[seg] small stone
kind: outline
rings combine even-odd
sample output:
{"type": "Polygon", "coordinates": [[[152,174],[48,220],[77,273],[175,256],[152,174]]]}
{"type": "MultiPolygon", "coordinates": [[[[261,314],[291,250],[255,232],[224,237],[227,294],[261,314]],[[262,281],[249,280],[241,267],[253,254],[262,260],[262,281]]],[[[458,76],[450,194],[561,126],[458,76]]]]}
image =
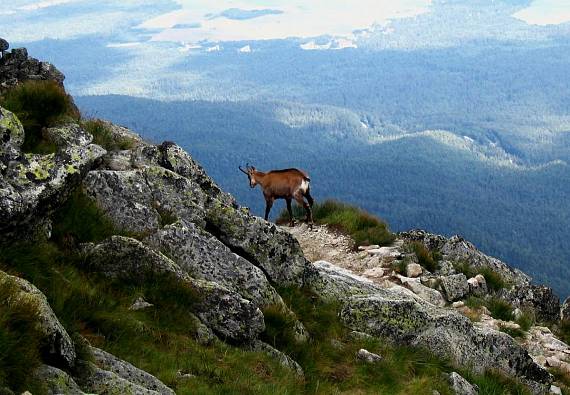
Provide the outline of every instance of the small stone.
{"type": "Polygon", "coordinates": [[[546,357],[546,362],[549,367],[553,367],[556,368],[560,366],[561,365],[561,361],[558,358],[550,356],[552,357],[546,357]]]}
{"type": "Polygon", "coordinates": [[[453,390],[456,395],[478,395],[478,387],[471,384],[460,375],[456,372],[452,372],[449,376],[449,381],[453,390]]]}
{"type": "Polygon", "coordinates": [[[154,305],[145,301],[142,297],[138,297],[135,301],[129,308],[129,310],[133,310],[135,311],[140,310],[154,306],[154,305]]]}
{"type": "Polygon", "coordinates": [[[406,266],[406,271],[407,277],[415,278],[421,275],[423,271],[422,267],[419,264],[415,263],[411,263],[406,266]]]}
{"type": "Polygon", "coordinates": [[[366,246],[360,246],[359,245],[358,250],[363,251],[365,251],[373,249],[378,249],[381,247],[378,245],[370,245],[366,246]]]}
{"type": "Polygon", "coordinates": [[[468,293],[469,289],[466,276],[463,274],[455,274],[457,275],[445,276],[441,277],[441,283],[446,299],[450,302],[460,299],[468,293]]]}
{"type": "Polygon", "coordinates": [[[375,268],[367,269],[367,270],[363,272],[363,275],[367,277],[379,278],[384,276],[385,272],[383,268],[379,267],[373,267],[375,268]]]}
{"type": "Polygon", "coordinates": [[[558,386],[552,385],[550,387],[550,394],[561,395],[562,395],[562,391],[561,390],[558,386]]]}
{"type": "Polygon", "coordinates": [[[382,358],[379,354],[372,353],[365,349],[360,349],[357,353],[357,359],[363,361],[367,363],[376,363],[382,360],[382,358]]]}
{"type": "Polygon", "coordinates": [[[515,308],[513,311],[513,316],[515,320],[517,320],[521,318],[523,314],[522,310],[518,309],[520,308],[515,308]]]}
{"type": "Polygon", "coordinates": [[[460,308],[465,306],[465,303],[462,301],[456,301],[458,302],[453,302],[452,305],[453,308],[460,308]]]}
{"type": "Polygon", "coordinates": [[[180,370],[178,370],[176,374],[176,378],[179,380],[186,380],[194,378],[196,376],[190,373],[185,373],[180,370]]]}

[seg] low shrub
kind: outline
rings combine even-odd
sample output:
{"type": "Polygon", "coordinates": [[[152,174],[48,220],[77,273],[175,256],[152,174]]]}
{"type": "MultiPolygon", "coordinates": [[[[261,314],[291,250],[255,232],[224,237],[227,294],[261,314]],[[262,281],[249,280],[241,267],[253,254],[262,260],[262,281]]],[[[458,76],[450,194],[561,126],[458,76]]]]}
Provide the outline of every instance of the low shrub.
{"type": "Polygon", "coordinates": [[[44,139],[42,132],[42,128],[54,126],[64,119],[69,118],[79,120],[79,113],[70,96],[55,81],[26,81],[7,91],[0,100],[0,105],[13,112],[20,119],[25,131],[25,139],[22,148],[23,152],[42,153],[48,153],[55,152],[55,146],[44,139]]]}
{"type": "Polygon", "coordinates": [[[454,262],[454,268],[457,273],[463,273],[467,278],[471,278],[479,274],[484,275],[488,289],[495,292],[500,290],[506,287],[507,283],[500,274],[494,271],[488,267],[482,267],[478,268],[471,265],[466,262],[454,262]]]}
{"type": "Polygon", "coordinates": [[[505,321],[511,321],[514,319],[513,314],[513,308],[511,304],[499,298],[495,297],[490,297],[485,300],[485,306],[490,310],[492,318],[499,319],[505,321]]]}
{"type": "Polygon", "coordinates": [[[438,262],[439,254],[435,254],[427,249],[424,244],[418,241],[410,243],[410,248],[412,252],[414,252],[418,260],[418,263],[429,271],[433,273],[438,269],[438,262]]]}
{"type": "MultiPolygon", "coordinates": [[[[390,245],[394,241],[396,237],[389,229],[388,225],[381,219],[357,207],[333,200],[327,200],[321,203],[315,203],[312,210],[314,219],[316,223],[328,225],[352,237],[356,247],[362,245],[377,244],[381,246],[390,245]]],[[[293,211],[294,217],[304,217],[305,213],[303,208],[295,205],[293,211]]],[[[278,221],[280,223],[285,223],[290,219],[286,208],[280,214],[278,221]]]]}

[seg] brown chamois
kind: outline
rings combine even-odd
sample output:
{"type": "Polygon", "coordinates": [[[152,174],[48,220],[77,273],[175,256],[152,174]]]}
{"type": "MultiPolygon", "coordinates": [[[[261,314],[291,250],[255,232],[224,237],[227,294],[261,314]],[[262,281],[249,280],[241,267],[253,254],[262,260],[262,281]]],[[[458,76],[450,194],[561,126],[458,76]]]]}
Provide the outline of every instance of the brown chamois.
{"type": "Polygon", "coordinates": [[[257,171],[254,167],[247,164],[245,170],[238,166],[239,170],[248,176],[251,188],[254,188],[258,183],[261,187],[266,203],[265,216],[265,220],[268,220],[269,213],[275,199],[285,199],[287,204],[287,208],[290,218],[290,226],[294,225],[292,210],[291,205],[292,199],[296,200],[298,204],[303,206],[306,212],[306,222],[312,226],[313,221],[311,209],[314,201],[310,194],[310,178],[306,172],[293,168],[266,172],[257,171]],[[303,201],[305,197],[307,202],[303,201]]]}

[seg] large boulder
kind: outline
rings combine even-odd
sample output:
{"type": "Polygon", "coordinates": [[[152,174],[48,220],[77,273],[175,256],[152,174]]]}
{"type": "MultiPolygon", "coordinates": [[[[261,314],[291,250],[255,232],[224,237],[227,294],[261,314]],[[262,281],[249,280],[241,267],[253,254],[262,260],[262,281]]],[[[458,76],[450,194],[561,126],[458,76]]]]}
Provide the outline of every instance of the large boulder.
{"type": "Polygon", "coordinates": [[[143,282],[148,276],[158,274],[169,274],[182,281],[188,281],[190,278],[188,274],[179,267],[170,259],[161,253],[156,251],[137,240],[132,238],[121,236],[113,236],[108,239],[96,245],[89,245],[84,248],[86,269],[90,271],[98,272],[109,278],[120,278],[138,282],[143,282]]]}
{"type": "Polygon", "coordinates": [[[0,271],[0,285],[10,287],[11,289],[11,296],[6,302],[10,305],[17,305],[23,303],[33,303],[37,309],[37,328],[41,336],[41,342],[42,352],[46,361],[53,365],[68,368],[74,367],[76,360],[76,353],[74,344],[67,332],[60,322],[51,308],[42,292],[29,282],[21,278],[9,275],[4,272],[0,271]]]}
{"type": "Polygon", "coordinates": [[[217,283],[190,277],[187,272],[183,270],[169,258],[163,254],[155,251],[136,240],[118,236],[114,236],[107,240],[95,246],[89,246],[85,248],[87,268],[110,278],[119,278],[125,280],[139,282],[147,278],[158,275],[170,275],[178,281],[189,286],[194,290],[197,297],[193,304],[193,311],[188,313],[195,313],[200,319],[205,324],[221,337],[237,342],[248,342],[257,337],[264,329],[263,315],[256,304],[244,299],[240,294],[217,283]]]}
{"type": "Polygon", "coordinates": [[[83,369],[84,373],[78,382],[85,391],[89,393],[94,393],[102,395],[126,394],[141,395],[160,395],[159,392],[145,387],[137,383],[122,377],[118,374],[101,368],[92,363],[87,363],[83,369]]]}
{"type": "Polygon", "coordinates": [[[213,201],[209,208],[207,215],[207,230],[218,238],[232,250],[262,269],[270,281],[281,286],[288,286],[292,285],[301,286],[304,281],[304,276],[309,264],[305,257],[297,240],[288,232],[260,218],[250,215],[247,211],[222,204],[218,201],[213,201]]]}
{"type": "Polygon", "coordinates": [[[235,200],[230,194],[223,192],[219,186],[210,178],[202,167],[184,150],[173,142],[164,142],[158,146],[150,145],[139,147],[134,153],[132,161],[135,166],[157,165],[172,171],[197,183],[204,192],[209,196],[218,200],[226,205],[237,207],[235,200]]]}
{"type": "Polygon", "coordinates": [[[558,296],[554,294],[553,289],[541,285],[525,284],[515,286],[508,290],[502,291],[502,297],[506,299],[515,307],[520,309],[534,312],[536,320],[540,322],[557,322],[560,318],[560,301],[558,296]]]}
{"type": "Polygon", "coordinates": [[[45,385],[48,395],[68,394],[79,395],[84,395],[84,393],[72,377],[67,373],[57,368],[47,365],[42,365],[33,372],[34,378],[45,385]]]}
{"type": "MultiPolygon", "coordinates": [[[[17,230],[23,233],[28,225],[32,225],[50,216],[54,209],[61,205],[79,183],[85,174],[106,151],[100,147],[92,144],[84,145],[70,145],[61,149],[56,153],[45,155],[22,153],[14,160],[8,161],[0,179],[0,231],[3,237],[7,237],[17,230]]],[[[12,145],[13,149],[18,145],[12,145]]]]}
{"type": "Polygon", "coordinates": [[[336,300],[342,304],[340,317],[350,329],[378,337],[390,339],[398,344],[404,344],[424,348],[461,366],[471,366],[475,371],[482,372],[489,368],[501,370],[507,374],[538,383],[548,383],[552,377],[543,369],[534,363],[529,354],[508,335],[494,330],[475,328],[469,319],[452,310],[441,308],[423,300],[403,287],[396,287],[385,289],[335,266],[319,264],[307,279],[308,285],[312,290],[327,299],[336,300]]]}
{"type": "Polygon", "coordinates": [[[105,351],[95,347],[91,347],[90,350],[93,355],[94,363],[100,368],[113,373],[125,380],[138,385],[147,389],[155,391],[162,395],[173,395],[176,393],[155,377],[148,373],[137,368],[128,362],[124,361],[105,351]]]}
{"type": "Polygon", "coordinates": [[[215,282],[241,294],[245,298],[250,299],[260,306],[266,306],[272,304],[283,304],[282,300],[260,269],[242,257],[234,253],[221,242],[210,234],[191,223],[180,221],[160,230],[146,239],[147,243],[156,249],[173,258],[180,268],[194,277],[215,282]]]}
{"type": "Polygon", "coordinates": [[[462,274],[458,274],[447,276],[443,276],[440,278],[441,284],[444,294],[446,298],[449,302],[455,301],[462,298],[467,294],[469,290],[469,286],[465,275],[461,273],[462,274]]]}

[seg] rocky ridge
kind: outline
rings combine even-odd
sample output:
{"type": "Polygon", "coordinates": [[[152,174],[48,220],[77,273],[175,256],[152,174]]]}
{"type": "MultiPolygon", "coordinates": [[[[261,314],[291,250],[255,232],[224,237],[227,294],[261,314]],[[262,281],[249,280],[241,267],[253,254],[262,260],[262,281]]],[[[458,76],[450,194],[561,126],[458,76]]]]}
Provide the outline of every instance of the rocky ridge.
{"type": "MultiPolygon", "coordinates": [[[[514,285],[501,296],[521,309],[531,309],[545,318],[560,318],[559,306],[552,307],[555,297],[547,288],[534,286],[525,274],[483,254],[459,237],[449,239],[419,231],[403,233],[392,247],[371,246],[358,253],[350,251],[350,241],[342,236],[334,236],[324,227],[313,233],[304,227],[282,228],[252,215],[237,204],[232,196],[222,191],[189,154],[172,142],[152,145],[124,127],[106,124],[111,139],[130,141],[129,149],[108,151],[93,142],[93,136],[79,124],[70,123],[46,130],[45,137],[58,147],[55,153],[43,155],[21,152],[25,133],[17,118],[6,109],[0,109],[0,226],[1,242],[9,243],[23,235],[27,238],[50,238],[54,212],[78,189],[85,194],[123,234],[114,235],[100,242],[80,245],[83,258],[81,269],[108,278],[135,282],[148,277],[165,276],[192,289],[200,296],[189,315],[194,316],[206,341],[226,341],[271,355],[301,377],[303,373],[299,365],[288,356],[259,339],[265,328],[263,307],[277,306],[294,321],[295,315],[279,296],[278,287],[304,287],[324,299],[342,303],[341,319],[352,330],[398,343],[424,348],[461,366],[470,366],[476,373],[492,368],[523,381],[535,393],[546,393],[553,378],[543,366],[566,366],[569,348],[545,330],[532,328],[538,340],[525,344],[498,330],[496,321],[482,319],[474,323],[462,314],[459,305],[449,305],[471,295],[486,295],[485,278],[457,273],[451,261],[463,260],[473,267],[488,267],[514,285]],[[410,241],[421,242],[429,251],[438,251],[442,256],[438,271],[430,273],[416,261],[406,247],[410,241]],[[398,273],[394,268],[404,264],[406,271],[398,273]]],[[[115,393],[168,394],[174,392],[156,378],[102,350],[87,345],[93,360],[82,360],[76,352],[78,339],[72,340],[39,290],[26,280],[0,271],[0,282],[14,284],[14,303],[31,297],[41,306],[38,321],[44,335],[45,364],[33,373],[47,383],[52,393],[115,393]]],[[[39,66],[20,49],[1,58],[0,70],[7,70],[6,87],[27,79],[46,78],[62,83],[63,77],[49,66],[39,66]]],[[[311,336],[298,319],[295,324],[297,341],[304,342],[311,336]]]]}

